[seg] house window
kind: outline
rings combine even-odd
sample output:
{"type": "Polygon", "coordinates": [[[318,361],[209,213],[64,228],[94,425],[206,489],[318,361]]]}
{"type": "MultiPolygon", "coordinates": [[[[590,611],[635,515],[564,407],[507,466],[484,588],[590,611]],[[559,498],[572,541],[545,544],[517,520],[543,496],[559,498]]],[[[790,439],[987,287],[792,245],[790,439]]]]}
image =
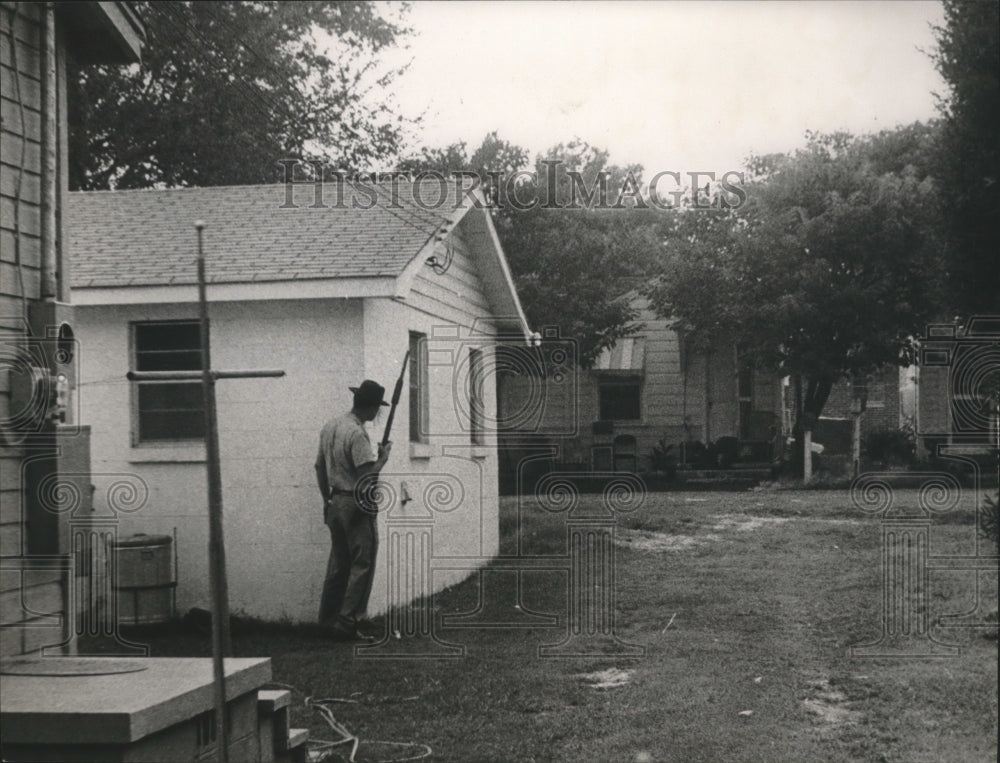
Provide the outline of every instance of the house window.
{"type": "Polygon", "coordinates": [[[622,376],[620,377],[604,377],[599,382],[599,415],[601,420],[626,420],[637,421],[641,419],[641,376],[622,376]]]}
{"type": "Polygon", "coordinates": [[[470,408],[470,433],[472,445],[481,445],[485,444],[485,404],[483,392],[483,386],[485,382],[484,374],[483,351],[475,348],[470,348],[469,355],[468,399],[470,408]]]}
{"type": "MultiPolygon", "coordinates": [[[[139,381],[134,383],[134,415],[133,419],[134,441],[138,443],[198,440],[204,438],[204,413],[201,380],[179,381],[139,381]]],[[[196,320],[133,324],[133,349],[132,369],[138,371],[201,371],[200,327],[196,320]]]]}
{"type": "Polygon", "coordinates": [[[885,406],[885,383],[883,379],[878,381],[869,381],[867,388],[868,392],[867,407],[874,408],[880,408],[885,406]]]}
{"type": "Polygon", "coordinates": [[[199,714],[195,718],[197,744],[198,748],[203,748],[214,747],[216,742],[215,710],[210,710],[199,714]]]}
{"type": "Polygon", "coordinates": [[[853,399],[863,399],[867,408],[882,408],[885,404],[885,384],[884,380],[876,380],[868,379],[852,382],[847,382],[850,386],[853,399]]]}
{"type": "Polygon", "coordinates": [[[429,398],[428,367],[428,352],[426,335],[418,332],[409,332],[409,384],[410,442],[423,443],[428,442],[428,420],[429,398]]]}

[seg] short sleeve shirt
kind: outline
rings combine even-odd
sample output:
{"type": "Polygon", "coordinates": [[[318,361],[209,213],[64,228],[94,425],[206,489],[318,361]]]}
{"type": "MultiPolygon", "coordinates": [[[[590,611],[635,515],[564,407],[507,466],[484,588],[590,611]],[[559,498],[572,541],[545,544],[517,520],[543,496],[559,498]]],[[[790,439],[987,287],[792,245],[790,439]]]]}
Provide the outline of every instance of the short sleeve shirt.
{"type": "Polygon", "coordinates": [[[351,411],[329,421],[322,429],[320,435],[319,454],[325,463],[329,488],[336,491],[354,491],[358,477],[357,470],[359,466],[376,461],[368,433],[360,419],[351,411]]]}

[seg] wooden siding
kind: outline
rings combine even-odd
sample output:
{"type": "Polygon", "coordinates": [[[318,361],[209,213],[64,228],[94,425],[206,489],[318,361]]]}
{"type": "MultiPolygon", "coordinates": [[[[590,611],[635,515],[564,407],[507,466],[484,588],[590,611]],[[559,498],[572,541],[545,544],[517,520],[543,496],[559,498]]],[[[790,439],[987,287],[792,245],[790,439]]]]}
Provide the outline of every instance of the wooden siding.
{"type": "MultiPolygon", "coordinates": [[[[42,211],[42,96],[41,11],[43,4],[3,2],[0,8],[0,37],[4,38],[0,58],[0,182],[0,297],[0,330],[20,334],[24,331],[22,298],[34,300],[40,299],[42,211]],[[22,273],[19,278],[17,264],[19,254],[22,273]],[[16,200],[20,184],[20,201],[16,200]]],[[[2,380],[0,395],[0,414],[6,417],[10,411],[6,380],[2,380]]]]}
{"type": "Polygon", "coordinates": [[[522,347],[507,347],[500,363],[502,371],[498,373],[499,405],[498,423],[501,429],[509,432],[512,436],[516,433],[530,436],[569,437],[578,435],[577,429],[588,415],[581,412],[580,391],[585,388],[585,372],[575,368],[557,379],[551,378],[543,379],[531,374],[528,370],[533,367],[528,357],[533,351],[522,347]]]}
{"type": "MultiPolygon", "coordinates": [[[[43,131],[45,96],[43,81],[43,3],[0,3],[0,210],[0,341],[5,347],[5,354],[25,342],[28,334],[27,306],[42,300],[43,236],[43,166],[59,168],[59,150],[46,161],[43,131]]],[[[0,555],[3,559],[2,588],[0,595],[0,624],[24,626],[1,628],[0,655],[18,654],[61,642],[65,625],[53,625],[53,618],[38,618],[38,614],[58,614],[64,610],[65,592],[62,573],[31,570],[31,559],[25,559],[26,528],[23,497],[22,470],[26,449],[10,443],[0,447],[0,555]]],[[[0,419],[9,419],[11,412],[9,369],[0,367],[0,419]]],[[[57,91],[64,91],[63,66],[57,66],[57,91]]],[[[56,53],[62,60],[62,47],[56,53]]],[[[56,174],[58,205],[59,182],[56,174]]]]}
{"type": "Polygon", "coordinates": [[[468,243],[465,236],[465,220],[445,241],[439,243],[435,251],[437,257],[444,258],[447,245],[452,248],[452,262],[446,273],[438,275],[429,267],[423,268],[415,278],[406,301],[407,305],[450,322],[464,326],[471,326],[474,322],[492,318],[492,313],[468,243]]]}
{"type": "MultiPolygon", "coordinates": [[[[0,282],[0,341],[10,349],[21,343],[26,333],[26,302],[40,299],[41,265],[42,92],[41,15],[44,4],[3,2],[0,6],[0,118],[0,282]],[[20,182],[20,202],[16,198],[20,182]],[[20,259],[20,276],[18,272],[18,255],[20,259]]],[[[22,510],[21,465],[24,452],[19,446],[0,447],[0,555],[8,557],[21,555],[24,530],[22,510]]],[[[8,369],[3,367],[0,371],[0,419],[10,418],[10,382],[8,369]]],[[[4,605],[0,622],[11,622],[11,608],[4,605]]]]}
{"type": "MultiPolygon", "coordinates": [[[[709,356],[694,354],[684,357],[681,339],[669,326],[669,321],[656,315],[644,298],[636,296],[632,302],[642,326],[634,338],[642,340],[644,349],[640,421],[614,421],[611,434],[593,434],[593,425],[599,418],[599,387],[603,376],[627,373],[613,369],[605,370],[578,371],[578,386],[571,401],[553,398],[546,410],[541,427],[533,432],[549,436],[560,449],[560,459],[570,462],[585,462],[595,468],[595,450],[611,448],[615,437],[628,434],[636,439],[637,468],[642,472],[649,468],[652,449],[661,439],[669,443],[682,442],[689,434],[693,439],[714,441],[723,436],[739,436],[736,353],[733,346],[724,344],[709,356]]],[[[773,374],[759,371],[754,374],[753,404],[755,412],[772,414],[780,425],[780,384],[773,374]]],[[[503,411],[509,414],[523,406],[530,388],[524,380],[514,379],[503,386],[503,411]]],[[[506,439],[516,440],[516,432],[510,432],[506,439]]]]}
{"type": "Polygon", "coordinates": [[[668,327],[668,320],[658,317],[643,300],[640,304],[639,320],[645,326],[637,336],[645,337],[645,374],[642,396],[642,424],[659,427],[677,426],[683,423],[684,411],[684,383],[680,361],[680,345],[677,333],[668,327]]]}

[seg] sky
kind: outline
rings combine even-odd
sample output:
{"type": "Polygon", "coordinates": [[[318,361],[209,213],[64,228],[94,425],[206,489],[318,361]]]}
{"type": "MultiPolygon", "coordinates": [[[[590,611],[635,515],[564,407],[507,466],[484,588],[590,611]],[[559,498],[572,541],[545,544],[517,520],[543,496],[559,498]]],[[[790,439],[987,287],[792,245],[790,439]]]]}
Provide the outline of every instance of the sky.
{"type": "Polygon", "coordinates": [[[414,2],[408,20],[415,33],[402,57],[411,59],[410,67],[395,85],[394,97],[402,114],[423,117],[415,145],[440,146],[466,140],[471,153],[490,130],[535,154],[577,137],[610,151],[613,164],[641,163],[648,177],[660,170],[724,172],[741,168],[747,154],[789,151],[804,144],[805,130],[871,132],[937,116],[934,95],[947,92],[928,55],[935,45],[931,24],[943,23],[943,10],[938,2],[760,1],[727,2],[702,0],[690,2],[414,2]]]}

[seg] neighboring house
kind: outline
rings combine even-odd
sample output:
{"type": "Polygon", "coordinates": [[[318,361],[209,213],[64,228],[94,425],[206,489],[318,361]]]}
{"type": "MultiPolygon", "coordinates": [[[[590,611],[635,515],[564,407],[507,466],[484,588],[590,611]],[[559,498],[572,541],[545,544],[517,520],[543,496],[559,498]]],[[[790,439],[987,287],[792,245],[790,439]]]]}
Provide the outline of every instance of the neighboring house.
{"type": "MultiPolygon", "coordinates": [[[[96,473],[139,475],[149,488],[148,505],[122,521],[122,531],[177,535],[179,610],[208,604],[207,521],[202,406],[199,382],[128,382],[128,370],[200,369],[194,221],[203,219],[212,366],[218,370],[281,369],[284,378],[219,380],[217,390],[230,604],[233,612],[269,619],[315,621],[330,543],[313,468],[322,423],[351,407],[349,387],[371,377],[392,391],[407,349],[411,352],[405,388],[392,430],[393,454],[382,475],[387,501],[380,521],[434,517],[434,555],[468,558],[470,571],[499,550],[495,385],[488,382],[497,333],[517,335],[523,344],[530,334],[481,192],[450,193],[438,209],[429,209],[441,190],[399,181],[396,186],[344,186],[346,202],[338,206],[332,184],[319,205],[313,184],[82,193],[71,194],[74,295],[78,308],[82,421],[93,427],[92,454],[96,473]]],[[[370,610],[386,609],[386,551],[383,546],[370,610]]],[[[453,570],[432,576],[435,590],[456,582],[468,572],[453,570]]],[[[373,444],[381,438],[385,416],[370,425],[373,444]]]]}
{"type": "MultiPolygon", "coordinates": [[[[641,327],[634,335],[618,340],[613,348],[602,353],[591,370],[573,369],[571,382],[547,386],[546,406],[533,426],[512,426],[504,438],[515,443],[531,430],[547,436],[559,449],[558,460],[585,465],[590,471],[650,471],[653,447],[661,440],[675,445],[674,454],[681,458],[681,443],[695,441],[709,444],[725,437],[737,439],[739,457],[748,461],[766,461],[781,427],[781,385],[776,375],[760,371],[742,359],[733,344],[724,344],[709,354],[693,352],[667,319],[658,316],[643,296],[634,293],[629,297],[641,327]]],[[[532,381],[523,375],[505,377],[502,401],[508,413],[519,406],[532,388],[532,381]]]]}
{"type": "MultiPolygon", "coordinates": [[[[866,407],[861,418],[862,436],[873,432],[911,427],[916,436],[916,445],[921,456],[933,455],[941,445],[1000,447],[1000,352],[1000,317],[979,316],[970,319],[967,325],[931,324],[919,342],[919,363],[908,367],[889,366],[858,386],[847,380],[835,385],[828,400],[818,429],[825,428],[830,441],[844,442],[849,435],[853,402],[859,392],[867,396],[866,407]]],[[[826,443],[821,432],[816,437],[817,441],[826,443]]]]}
{"type": "Polygon", "coordinates": [[[916,429],[921,452],[926,455],[936,455],[942,446],[953,445],[995,454],[1000,448],[1000,316],[975,316],[964,325],[950,324],[931,324],[920,341],[917,374],[916,429]]]}
{"type": "Polygon", "coordinates": [[[849,379],[841,380],[834,384],[823,410],[822,418],[841,419],[851,419],[855,399],[863,398],[867,401],[861,418],[862,435],[869,432],[899,429],[905,421],[903,414],[903,391],[907,374],[912,375],[913,369],[893,365],[886,367],[860,382],[855,382],[849,379]]]}
{"type": "Polygon", "coordinates": [[[899,430],[907,423],[912,423],[912,416],[909,420],[905,413],[908,396],[913,394],[911,381],[916,368],[902,368],[893,364],[859,381],[843,379],[834,384],[813,434],[814,442],[824,445],[824,453],[838,455],[851,454],[854,410],[859,399],[865,399],[865,407],[860,419],[862,439],[870,433],[899,430]]]}
{"type": "Polygon", "coordinates": [[[68,465],[69,445],[81,443],[86,437],[65,438],[57,419],[72,425],[75,413],[63,385],[54,383],[60,373],[69,383],[73,376],[73,314],[70,303],[64,207],[67,189],[66,67],[68,58],[107,65],[138,62],[144,37],[143,26],[127,2],[42,3],[38,2],[1,2],[0,7],[0,162],[0,426],[0,657],[30,652],[71,639],[73,618],[66,617],[70,574],[68,541],[42,494],[45,486],[57,483],[66,471],[86,470],[85,447],[72,455],[82,461],[68,465]]]}

